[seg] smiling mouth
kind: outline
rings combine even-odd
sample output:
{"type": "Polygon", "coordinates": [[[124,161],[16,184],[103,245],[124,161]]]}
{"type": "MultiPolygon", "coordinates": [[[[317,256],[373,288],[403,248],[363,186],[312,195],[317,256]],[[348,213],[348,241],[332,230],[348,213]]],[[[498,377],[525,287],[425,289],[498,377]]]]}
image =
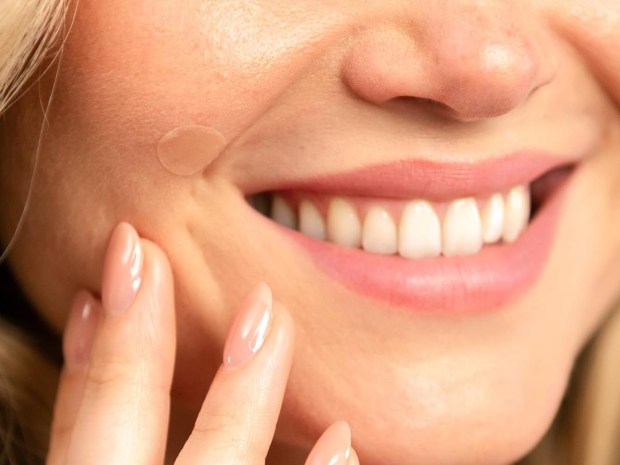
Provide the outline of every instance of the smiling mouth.
{"type": "Polygon", "coordinates": [[[540,276],[549,255],[568,188],[578,169],[578,159],[527,152],[482,163],[449,165],[415,160],[370,167],[347,173],[294,181],[278,180],[267,188],[257,189],[247,197],[254,210],[259,212],[275,247],[285,248],[310,258],[318,271],[354,293],[415,312],[475,313],[498,310],[530,288],[540,276]]]}
{"type": "Polygon", "coordinates": [[[397,255],[408,260],[418,260],[445,257],[464,257],[478,254],[486,247],[494,245],[511,244],[517,241],[547,201],[569,177],[574,168],[575,164],[567,164],[549,170],[530,183],[517,185],[500,192],[485,195],[471,196],[440,202],[417,198],[413,199],[377,198],[321,193],[299,190],[283,190],[259,193],[251,196],[250,201],[255,209],[278,224],[315,240],[329,242],[339,247],[362,250],[367,253],[379,255],[397,255]]]}

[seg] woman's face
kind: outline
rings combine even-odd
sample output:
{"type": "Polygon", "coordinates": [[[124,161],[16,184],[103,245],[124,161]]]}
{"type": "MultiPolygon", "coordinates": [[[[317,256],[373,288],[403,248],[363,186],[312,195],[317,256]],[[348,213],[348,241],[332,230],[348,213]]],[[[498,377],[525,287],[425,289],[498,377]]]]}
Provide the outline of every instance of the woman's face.
{"type": "MultiPolygon", "coordinates": [[[[267,281],[296,321],[296,356],[276,441],[305,446],[333,420],[348,419],[363,463],[502,464],[513,462],[536,445],[555,415],[577,353],[607,313],[620,288],[620,122],[617,103],[620,98],[620,6],[616,0],[445,1],[265,0],[149,0],[138,2],[81,0],[65,47],[27,221],[9,261],[27,293],[47,319],[61,330],[71,296],[80,286],[98,292],[104,251],[111,228],[124,219],[167,252],[175,272],[180,347],[173,395],[178,422],[197,410],[217,365],[234,304],[259,280],[267,281]],[[211,165],[190,176],[173,175],[158,159],[158,141],[172,129],[189,125],[212,127],[223,135],[227,147],[211,165]],[[296,214],[301,233],[282,227],[249,205],[251,194],[276,192],[296,214]],[[531,191],[534,220],[521,232],[528,200],[520,185],[531,191]],[[325,241],[321,221],[327,221],[325,241]]],[[[2,198],[24,198],[38,134],[39,94],[35,88],[5,123],[12,159],[3,167],[2,198]]],[[[22,206],[2,210],[2,240],[8,242],[22,206]]],[[[295,219],[278,199],[275,210],[280,221],[295,219]]]]}

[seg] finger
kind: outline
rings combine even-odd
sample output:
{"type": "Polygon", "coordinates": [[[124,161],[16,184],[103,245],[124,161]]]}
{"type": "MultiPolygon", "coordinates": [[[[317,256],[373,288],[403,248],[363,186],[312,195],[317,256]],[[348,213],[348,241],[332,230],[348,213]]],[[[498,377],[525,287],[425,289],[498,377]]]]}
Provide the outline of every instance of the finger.
{"type": "Polygon", "coordinates": [[[281,305],[272,302],[271,292],[267,284],[260,284],[244,301],[229,334],[224,351],[224,363],[216,375],[201,409],[194,428],[178,459],[177,464],[192,465],[196,463],[239,464],[263,464],[273,437],[291,365],[293,346],[293,326],[289,315],[281,305]]]}
{"type": "Polygon", "coordinates": [[[73,300],[63,339],[63,351],[65,363],[60,378],[54,410],[54,414],[51,431],[49,451],[47,459],[47,465],[60,465],[65,463],[67,450],[83,392],[86,376],[86,370],[93,340],[102,309],[99,301],[86,291],[79,291],[73,300]]]}
{"type": "Polygon", "coordinates": [[[360,465],[359,457],[358,456],[355,450],[352,447],[348,465],[360,465]]]}
{"type": "Polygon", "coordinates": [[[94,340],[84,386],[83,396],[76,419],[67,455],[67,464],[72,465],[154,464],[163,462],[166,441],[170,399],[169,395],[174,362],[175,338],[172,279],[169,264],[163,253],[151,243],[139,239],[134,229],[126,223],[114,229],[106,257],[102,287],[103,317],[94,340]]]}
{"type": "Polygon", "coordinates": [[[330,426],[319,439],[308,456],[305,465],[349,465],[353,462],[350,461],[352,452],[351,443],[351,432],[347,422],[337,422],[330,426]]]}

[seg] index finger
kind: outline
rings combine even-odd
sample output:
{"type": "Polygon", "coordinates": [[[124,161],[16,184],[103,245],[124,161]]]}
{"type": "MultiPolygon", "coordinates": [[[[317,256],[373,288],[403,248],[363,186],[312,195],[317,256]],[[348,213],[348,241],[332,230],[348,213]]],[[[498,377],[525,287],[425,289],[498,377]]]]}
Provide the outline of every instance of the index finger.
{"type": "Polygon", "coordinates": [[[275,430],[291,365],[293,348],[293,326],[291,318],[283,307],[274,301],[272,306],[271,290],[262,283],[245,301],[230,333],[224,358],[225,362],[216,375],[201,409],[193,431],[179,457],[178,464],[191,465],[196,463],[239,464],[264,464],[275,430]],[[230,343],[231,339],[243,343],[241,348],[230,343]]]}

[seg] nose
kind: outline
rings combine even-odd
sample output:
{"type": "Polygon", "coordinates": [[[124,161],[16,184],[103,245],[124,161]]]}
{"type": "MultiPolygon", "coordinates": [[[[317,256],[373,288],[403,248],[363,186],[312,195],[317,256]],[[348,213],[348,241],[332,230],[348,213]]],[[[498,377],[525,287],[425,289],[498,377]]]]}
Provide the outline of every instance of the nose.
{"type": "Polygon", "coordinates": [[[353,39],[343,64],[342,75],[347,86],[362,99],[375,104],[382,104],[394,99],[407,98],[430,100],[440,104],[456,119],[470,121],[501,116],[520,106],[533,92],[553,79],[554,67],[528,22],[519,20],[514,8],[506,5],[491,7],[492,2],[454,0],[439,2],[441,8],[417,15],[415,19],[402,17],[397,20],[383,22],[381,26],[368,25],[353,39]]]}

